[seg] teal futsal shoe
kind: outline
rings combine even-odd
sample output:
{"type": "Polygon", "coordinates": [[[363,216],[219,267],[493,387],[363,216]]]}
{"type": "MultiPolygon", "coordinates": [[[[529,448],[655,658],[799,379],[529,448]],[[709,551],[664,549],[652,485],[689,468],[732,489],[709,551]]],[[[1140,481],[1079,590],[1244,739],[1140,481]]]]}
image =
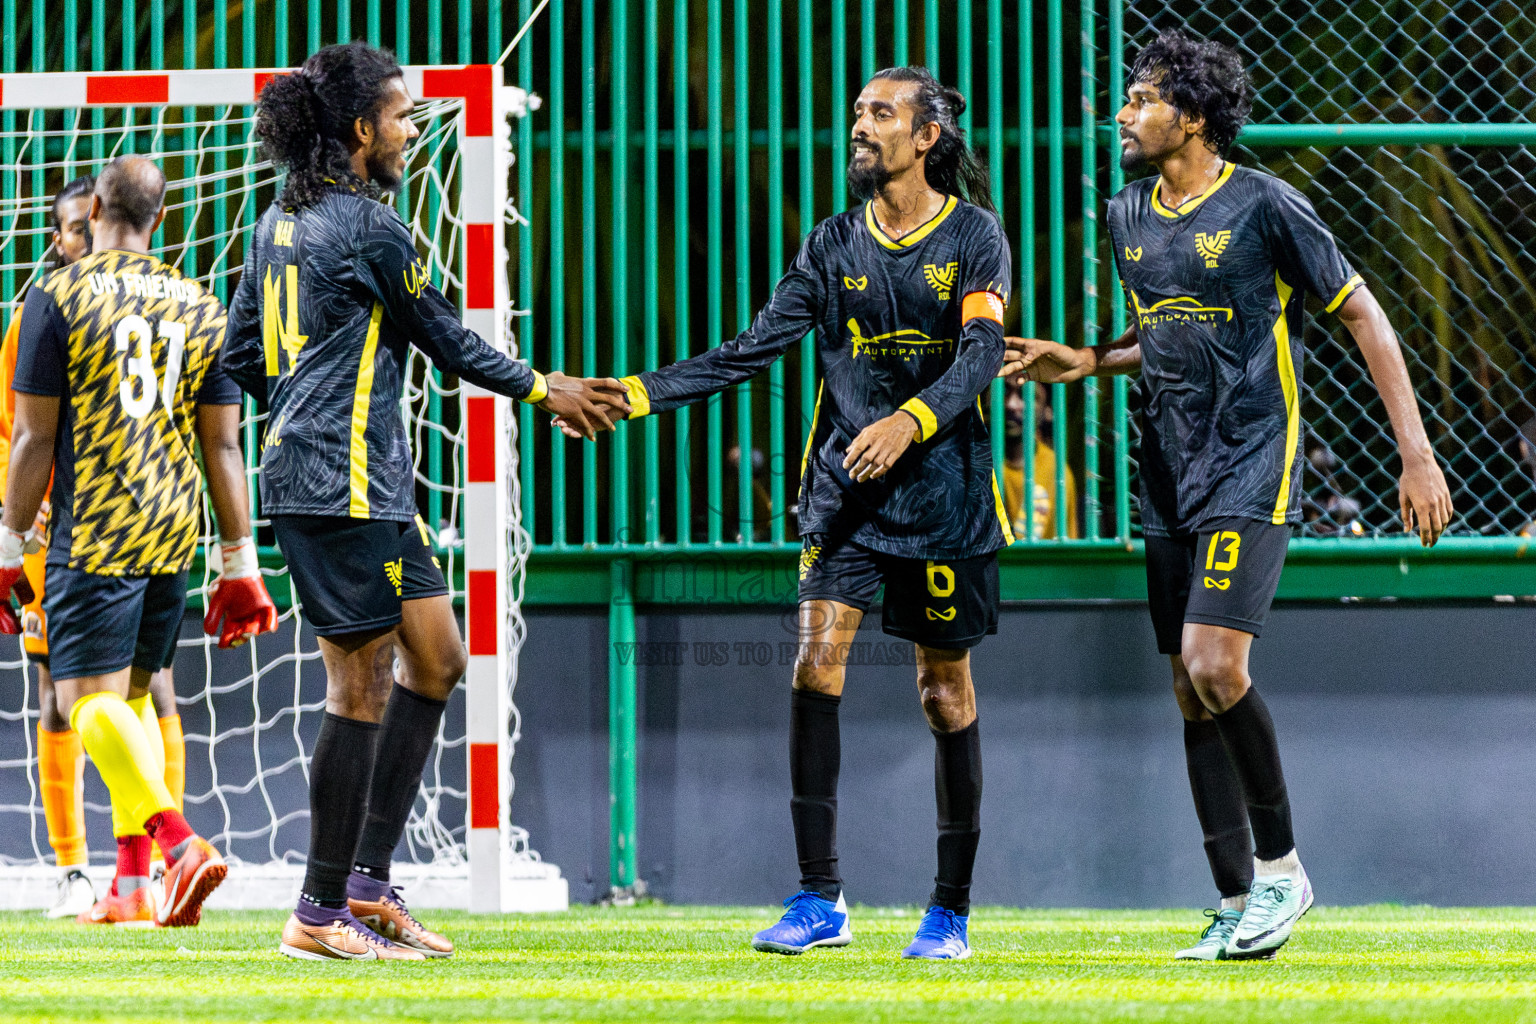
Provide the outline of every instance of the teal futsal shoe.
{"type": "Polygon", "coordinates": [[[902,957],[906,959],[955,960],[968,958],[972,953],[967,940],[968,916],[960,916],[943,907],[930,906],[919,924],[914,941],[902,951],[902,957]]]}
{"type": "Polygon", "coordinates": [[[1174,956],[1177,960],[1213,961],[1227,958],[1226,948],[1244,913],[1237,909],[1223,910],[1207,910],[1203,913],[1211,919],[1194,945],[1176,952],[1174,956]]]}
{"type": "Polygon", "coordinates": [[[756,950],[797,956],[815,947],[845,946],[851,943],[851,932],[845,899],[841,894],[835,903],[815,891],[800,891],[784,901],[785,913],[777,924],[756,934],[750,944],[756,950]]]}
{"type": "Polygon", "coordinates": [[[1294,874],[1256,876],[1248,897],[1246,909],[1226,948],[1225,959],[1256,959],[1271,956],[1289,940],[1294,924],[1309,910],[1313,903],[1313,891],[1304,870],[1299,868],[1294,874]]]}

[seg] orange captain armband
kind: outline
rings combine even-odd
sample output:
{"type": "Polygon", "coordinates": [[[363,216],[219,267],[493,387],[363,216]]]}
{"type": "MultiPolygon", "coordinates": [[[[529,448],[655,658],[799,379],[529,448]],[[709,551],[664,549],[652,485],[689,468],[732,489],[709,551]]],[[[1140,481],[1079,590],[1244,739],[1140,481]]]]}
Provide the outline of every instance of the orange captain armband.
{"type": "Polygon", "coordinates": [[[1006,304],[998,294],[988,291],[968,293],[963,299],[961,312],[962,324],[976,318],[986,318],[1002,324],[1006,304]]]}

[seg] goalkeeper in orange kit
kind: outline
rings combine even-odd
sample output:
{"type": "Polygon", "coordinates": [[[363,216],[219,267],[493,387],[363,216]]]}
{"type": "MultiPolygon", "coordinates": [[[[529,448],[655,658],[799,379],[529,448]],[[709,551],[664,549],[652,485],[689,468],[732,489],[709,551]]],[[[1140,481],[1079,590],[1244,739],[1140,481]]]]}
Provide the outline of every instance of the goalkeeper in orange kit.
{"type": "MultiPolygon", "coordinates": [[[[84,872],[88,859],[84,821],[83,785],[84,755],[80,740],[56,704],[49,662],[43,601],[46,530],[39,529],[24,558],[24,571],[34,597],[23,605],[19,622],[28,659],[38,667],[38,771],[49,841],[59,873],[54,898],[43,914],[54,919],[86,915],[95,901],[93,887],[84,872]]],[[[170,667],[152,676],[149,696],[131,703],[140,713],[152,740],[159,736],[164,752],[164,778],[178,809],[182,808],[185,772],[185,749],[170,667]]],[[[56,268],[68,267],[89,253],[91,244],[88,217],[95,178],[88,174],[70,181],[54,198],[51,206],[52,244],[56,268]]],[[[16,402],[12,389],[21,316],[18,309],[0,342],[0,490],[3,494],[16,402]]],[[[37,523],[45,523],[48,507],[45,501],[37,523]]]]}

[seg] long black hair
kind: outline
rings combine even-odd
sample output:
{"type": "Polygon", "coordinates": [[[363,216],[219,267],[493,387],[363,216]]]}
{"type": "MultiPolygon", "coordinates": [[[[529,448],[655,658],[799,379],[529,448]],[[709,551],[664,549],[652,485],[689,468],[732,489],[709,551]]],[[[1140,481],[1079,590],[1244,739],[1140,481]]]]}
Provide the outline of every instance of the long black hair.
{"type": "Polygon", "coordinates": [[[1206,144],[1218,155],[1225,158],[1251,112],[1251,83],[1240,56],[1232,49],[1216,42],[1191,36],[1178,28],[1162,33],[1137,54],[1128,72],[1128,86],[1141,83],[1156,87],[1162,99],[1186,116],[1204,118],[1204,125],[1201,134],[1206,144]]]}
{"type": "Polygon", "coordinates": [[[268,158],[288,172],[285,185],[279,196],[280,203],[290,210],[316,203],[327,187],[338,185],[374,196],[383,194],[376,184],[362,180],[353,172],[347,144],[355,138],[355,120],[362,117],[375,123],[390,80],[403,72],[391,52],[358,42],[324,47],[308,58],[296,72],[271,79],[260,94],[255,129],[268,158]]]}
{"type": "Polygon", "coordinates": [[[940,127],[939,140],[926,152],[925,176],[930,186],[995,214],[988,171],[971,149],[956,119],[966,110],[966,100],[961,93],[940,83],[925,66],[903,66],[884,69],[876,73],[871,80],[885,79],[917,85],[911,99],[913,110],[912,124],[914,133],[932,122],[940,127]]]}

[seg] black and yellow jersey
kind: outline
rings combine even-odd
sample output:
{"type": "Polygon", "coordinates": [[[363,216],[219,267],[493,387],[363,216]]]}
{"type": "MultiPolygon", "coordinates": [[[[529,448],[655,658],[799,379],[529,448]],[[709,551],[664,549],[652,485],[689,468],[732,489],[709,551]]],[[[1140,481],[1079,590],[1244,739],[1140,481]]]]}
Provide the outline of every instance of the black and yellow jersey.
{"type": "Polygon", "coordinates": [[[1107,217],[1113,248],[1141,350],[1141,515],[1145,534],[1182,534],[1218,517],[1241,517],[1281,524],[1299,523],[1302,480],[1300,393],[1304,293],[1315,294],[1332,313],[1362,284],[1305,196],[1268,174],[1226,163],[1212,189],[1172,210],[1160,202],[1157,177],[1134,181],[1109,201],[1107,217]]]}
{"type": "Polygon", "coordinates": [[[404,223],[392,207],[338,186],[314,205],[291,212],[274,203],[258,221],[231,308],[224,367],[245,391],[268,403],[270,413],[261,461],[260,492],[263,514],[325,515],[410,522],[417,516],[413,462],[400,408],[409,345],[422,349],[439,369],[510,397],[536,402],[548,392],[542,376],[523,364],[497,352],[462,324],[458,311],[431,282],[404,223]]]}
{"type": "Polygon", "coordinates": [[[197,404],[238,404],[240,392],[216,364],[227,322],[223,305],[197,283],[150,255],[107,249],[55,271],[30,290],[24,304],[13,387],[17,392],[60,397],[60,420],[56,437],[49,563],[105,576],[177,573],[190,567],[200,529],[201,477],[193,445],[197,404]]]}
{"type": "Polygon", "coordinates": [[[1004,352],[1002,317],[1010,294],[1011,254],[1001,226],[995,215],[950,196],[932,220],[894,241],[882,231],[869,204],[818,223],[752,325],[731,341],[671,366],[625,379],[636,415],[678,408],[750,378],[814,330],[821,381],[813,427],[802,464],[798,527],[802,536],[837,535],[873,551],[906,558],[966,558],[991,553],[1012,540],[994,478],[991,445],[979,398],[1001,366],[1004,352]],[[921,428],[919,438],[882,479],[856,483],[842,466],[848,445],[865,427],[899,410],[909,412],[921,428]]]}

